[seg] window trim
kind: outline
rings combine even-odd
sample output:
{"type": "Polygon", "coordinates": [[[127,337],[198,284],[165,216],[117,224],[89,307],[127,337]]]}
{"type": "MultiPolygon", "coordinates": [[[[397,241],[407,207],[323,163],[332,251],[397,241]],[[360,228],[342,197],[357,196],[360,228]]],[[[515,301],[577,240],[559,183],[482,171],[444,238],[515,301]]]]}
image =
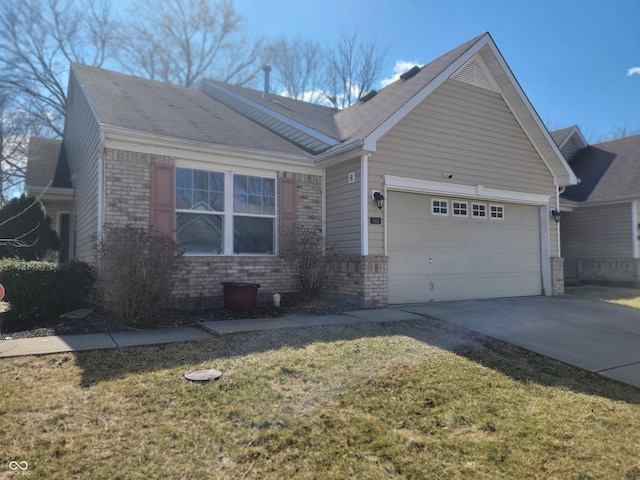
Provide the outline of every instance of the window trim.
{"type": "Polygon", "coordinates": [[[493,220],[504,221],[505,217],[505,208],[503,204],[490,204],[489,207],[489,218],[493,220]],[[494,216],[494,212],[492,210],[493,207],[501,209],[499,211],[501,215],[502,216],[494,216]]]}
{"type": "Polygon", "coordinates": [[[431,215],[438,216],[449,216],[449,200],[441,198],[431,198],[431,215]],[[446,211],[442,214],[441,210],[444,205],[446,211]],[[439,202],[438,206],[435,205],[435,202],[439,202]],[[441,211],[436,212],[435,210],[436,208],[441,211]]]}
{"type": "Polygon", "coordinates": [[[466,218],[470,217],[469,216],[469,203],[468,201],[456,200],[452,200],[451,212],[453,217],[466,218]],[[460,213],[456,213],[456,209],[455,204],[459,204],[459,207],[456,207],[460,210],[461,209],[460,205],[464,205],[465,214],[460,213]]]}
{"type": "MultiPolygon", "coordinates": [[[[176,165],[175,169],[196,170],[223,173],[224,177],[224,211],[216,211],[181,209],[175,208],[174,214],[177,222],[177,214],[180,213],[216,215],[222,217],[222,224],[223,232],[220,252],[184,252],[184,256],[202,257],[211,256],[245,257],[254,256],[264,256],[273,257],[278,255],[278,201],[278,178],[276,174],[270,175],[261,174],[243,170],[233,171],[215,167],[207,168],[201,166],[183,165],[176,165]],[[234,212],[234,175],[241,175],[273,180],[274,214],[238,213],[234,212]],[[271,218],[273,222],[273,253],[234,253],[233,231],[234,220],[236,216],[248,217],[271,218]]],[[[177,174],[174,186],[174,197],[177,192],[177,174]]],[[[177,224],[176,222],[175,240],[177,241],[177,224]]]]}
{"type": "Polygon", "coordinates": [[[488,218],[487,211],[487,207],[486,203],[475,202],[471,202],[471,218],[476,219],[481,219],[483,220],[488,218]],[[474,210],[474,206],[482,207],[482,210],[474,210]],[[485,214],[483,215],[476,215],[476,212],[482,212],[485,214]]]}

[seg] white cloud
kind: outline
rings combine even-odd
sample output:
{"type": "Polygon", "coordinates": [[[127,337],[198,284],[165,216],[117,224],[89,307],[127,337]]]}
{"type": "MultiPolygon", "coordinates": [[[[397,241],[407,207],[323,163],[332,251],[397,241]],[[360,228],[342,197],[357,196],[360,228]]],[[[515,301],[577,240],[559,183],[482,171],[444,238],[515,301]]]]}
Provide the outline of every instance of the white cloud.
{"type": "Polygon", "coordinates": [[[631,76],[635,74],[640,75],[640,67],[633,67],[628,70],[627,76],[631,76]]]}
{"type": "Polygon", "coordinates": [[[392,77],[385,79],[381,80],[382,87],[385,87],[391,83],[392,83],[399,79],[400,75],[404,73],[410,69],[415,66],[419,66],[418,62],[414,62],[403,60],[398,60],[394,66],[393,73],[392,77]]]}

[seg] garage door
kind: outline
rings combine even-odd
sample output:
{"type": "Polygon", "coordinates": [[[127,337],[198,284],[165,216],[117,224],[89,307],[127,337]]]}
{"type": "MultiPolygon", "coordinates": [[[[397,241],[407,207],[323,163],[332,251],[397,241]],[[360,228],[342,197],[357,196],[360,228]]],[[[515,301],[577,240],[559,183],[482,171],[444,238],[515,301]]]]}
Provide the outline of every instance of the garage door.
{"type": "Polygon", "coordinates": [[[535,206],[492,202],[478,202],[457,198],[395,192],[388,192],[387,211],[387,223],[389,270],[389,302],[393,304],[451,300],[538,295],[542,294],[539,209],[535,206]]]}

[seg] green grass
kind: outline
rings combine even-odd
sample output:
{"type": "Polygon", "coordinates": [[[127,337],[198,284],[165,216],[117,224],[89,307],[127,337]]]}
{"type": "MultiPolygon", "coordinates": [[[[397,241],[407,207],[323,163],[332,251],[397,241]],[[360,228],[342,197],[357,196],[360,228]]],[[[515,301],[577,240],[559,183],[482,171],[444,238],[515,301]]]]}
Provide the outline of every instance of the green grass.
{"type": "Polygon", "coordinates": [[[425,321],[256,332],[222,336],[209,341],[164,346],[5,359],[0,374],[0,475],[11,476],[10,461],[28,461],[30,479],[263,478],[393,479],[468,478],[490,479],[541,478],[640,478],[640,390],[598,376],[438,321],[425,321]],[[223,377],[209,384],[190,383],[183,378],[184,371],[199,367],[221,369],[223,377]]]}
{"type": "Polygon", "coordinates": [[[590,298],[628,306],[634,308],[640,309],[640,288],[617,287],[588,285],[577,286],[566,287],[566,294],[572,296],[586,298],[590,298]]]}

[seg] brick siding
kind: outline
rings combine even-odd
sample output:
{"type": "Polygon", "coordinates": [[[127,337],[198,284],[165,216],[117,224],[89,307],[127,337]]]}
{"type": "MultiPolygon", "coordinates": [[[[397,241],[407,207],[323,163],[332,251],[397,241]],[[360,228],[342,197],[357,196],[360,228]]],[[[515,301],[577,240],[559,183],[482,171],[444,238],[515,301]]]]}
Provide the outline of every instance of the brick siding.
{"type": "Polygon", "coordinates": [[[626,283],[640,286],[640,259],[628,258],[624,259],[581,259],[577,260],[578,274],[578,280],[586,282],[611,283],[626,283]]]}
{"type": "Polygon", "coordinates": [[[551,257],[551,287],[552,291],[551,293],[553,296],[564,295],[565,292],[564,287],[564,259],[561,257],[551,257]]]}

